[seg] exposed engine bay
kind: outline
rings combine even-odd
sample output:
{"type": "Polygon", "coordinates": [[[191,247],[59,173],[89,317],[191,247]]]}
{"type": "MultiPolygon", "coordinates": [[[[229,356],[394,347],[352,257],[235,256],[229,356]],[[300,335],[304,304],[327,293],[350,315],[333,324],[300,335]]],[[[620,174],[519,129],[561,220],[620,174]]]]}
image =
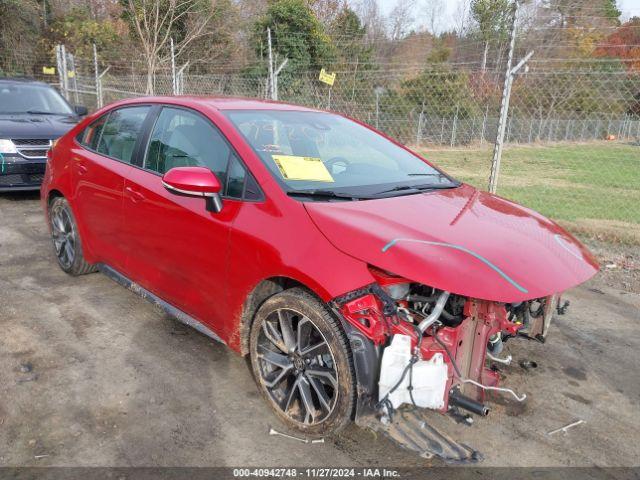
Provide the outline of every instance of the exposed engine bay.
{"type": "MultiPolygon", "coordinates": [[[[504,344],[511,339],[519,337],[544,343],[554,311],[564,312],[568,304],[559,307],[559,295],[509,304],[468,298],[409,281],[375,268],[369,267],[377,282],[368,287],[336,299],[335,306],[343,318],[376,345],[379,366],[374,385],[370,381],[368,405],[358,407],[358,415],[371,414],[382,424],[392,422],[395,411],[404,404],[445,413],[487,415],[490,409],[487,399],[487,392],[506,395],[519,402],[526,400],[526,395],[499,384],[500,377],[495,364],[507,364],[511,362],[511,356],[502,356],[504,344]]],[[[359,392],[364,392],[368,386],[359,386],[359,392]]]]}

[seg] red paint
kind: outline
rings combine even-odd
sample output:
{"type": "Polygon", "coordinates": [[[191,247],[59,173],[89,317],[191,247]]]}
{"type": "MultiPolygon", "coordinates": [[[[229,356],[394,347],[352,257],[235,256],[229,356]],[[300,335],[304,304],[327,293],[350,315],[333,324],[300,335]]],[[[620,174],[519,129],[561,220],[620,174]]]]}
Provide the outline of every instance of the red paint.
{"type": "Polygon", "coordinates": [[[349,302],[345,303],[340,310],[344,318],[361,331],[377,345],[385,343],[390,332],[387,322],[382,314],[382,306],[380,301],[374,294],[368,294],[349,302]]]}
{"type": "Polygon", "coordinates": [[[306,207],[317,226],[338,249],[373,266],[390,271],[407,279],[465,296],[503,302],[513,302],[542,297],[568,289],[587,280],[597,272],[598,266],[592,255],[573,237],[556,224],[536,212],[485,192],[479,192],[468,184],[458,188],[405,196],[356,202],[326,203],[306,203],[306,207]],[[458,249],[425,243],[420,241],[441,243],[465,248],[490,262],[528,292],[520,291],[485,263],[469,253],[458,249]],[[413,241],[399,241],[387,250],[382,249],[392,241],[399,238],[413,241]]]}
{"type": "MultiPolygon", "coordinates": [[[[42,189],[43,207],[53,189],[67,197],[77,220],[87,262],[104,262],[209,326],[234,349],[240,350],[239,321],[246,298],[259,282],[272,277],[287,277],[303,284],[326,301],[375,282],[411,280],[467,296],[503,302],[540,297],[565,290],[591,277],[598,267],[587,250],[560,227],[535,212],[466,185],[452,190],[368,201],[335,203],[302,203],[286,195],[264,165],[220,110],[227,109],[307,109],[295,106],[247,100],[185,97],[157,98],[124,100],[98,111],[61,138],[53,150],[42,189]],[[203,200],[169,193],[159,175],[88,151],[76,142],[75,136],[98,116],[112,108],[132,104],[167,104],[185,106],[201,113],[220,129],[257,181],[265,196],[262,201],[223,200],[223,209],[220,213],[207,212],[203,200]],[[487,258],[529,291],[525,295],[497,276],[494,271],[465,252],[415,243],[400,242],[383,253],[382,248],[396,237],[458,244],[487,258]],[[369,265],[398,275],[372,274],[369,265]]],[[[216,191],[211,177],[183,169],[166,175],[164,180],[186,188],[195,184],[207,192],[216,191]]],[[[371,296],[344,307],[353,315],[366,310],[373,320],[380,317],[379,300],[371,296]]],[[[382,326],[374,321],[363,330],[370,338],[383,342],[382,326]]],[[[464,329],[442,329],[442,336],[452,345],[464,329]]],[[[424,339],[423,354],[439,349],[430,339],[424,339]]],[[[493,322],[484,336],[498,328],[493,322]]]]}
{"type": "Polygon", "coordinates": [[[133,167],[126,181],[124,195],[123,244],[127,254],[125,267],[122,273],[178,308],[201,320],[218,333],[222,325],[229,321],[224,299],[228,272],[227,249],[231,227],[242,205],[239,201],[225,200],[223,210],[219,213],[207,212],[203,198],[178,195],[165,188],[162,177],[133,167]]]}
{"type": "Polygon", "coordinates": [[[383,287],[387,286],[400,284],[409,282],[404,278],[379,269],[374,267],[368,268],[378,284],[383,287]]]}
{"type": "Polygon", "coordinates": [[[165,173],[162,178],[163,182],[170,187],[183,191],[202,193],[219,193],[221,189],[220,183],[216,176],[209,169],[202,167],[176,167],[165,173]]]}

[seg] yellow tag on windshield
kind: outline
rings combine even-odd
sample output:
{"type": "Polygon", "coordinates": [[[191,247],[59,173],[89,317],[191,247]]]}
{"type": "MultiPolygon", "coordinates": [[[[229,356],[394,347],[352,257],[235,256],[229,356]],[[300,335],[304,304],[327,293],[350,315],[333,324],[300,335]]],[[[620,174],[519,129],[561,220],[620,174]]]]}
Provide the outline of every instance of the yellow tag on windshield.
{"type": "Polygon", "coordinates": [[[274,161],[278,167],[285,180],[290,180],[316,181],[321,182],[334,182],[333,178],[320,158],[312,157],[293,156],[285,155],[271,155],[274,161]]]}

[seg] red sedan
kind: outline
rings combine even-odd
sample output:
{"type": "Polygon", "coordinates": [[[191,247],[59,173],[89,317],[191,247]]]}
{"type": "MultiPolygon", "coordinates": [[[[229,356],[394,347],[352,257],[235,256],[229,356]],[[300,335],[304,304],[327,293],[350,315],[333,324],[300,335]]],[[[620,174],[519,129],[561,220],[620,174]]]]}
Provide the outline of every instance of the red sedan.
{"type": "MultiPolygon", "coordinates": [[[[544,341],[561,292],[590,278],[598,269],[595,259],[573,236],[536,212],[457,181],[415,153],[365,125],[336,114],[285,104],[238,99],[153,97],[116,102],[90,116],[61,138],[51,151],[41,194],[59,266],[72,276],[100,271],[165,309],[180,320],[249,357],[255,379],[266,401],[286,424],[312,436],[337,432],[351,420],[388,432],[410,428],[393,413],[405,403],[412,412],[424,407],[441,413],[470,412],[486,416],[485,392],[494,390],[522,401],[526,396],[498,384],[499,377],[491,363],[509,361],[500,355],[504,342],[518,337],[544,341]]],[[[439,436],[434,449],[433,433],[420,432],[428,441],[413,440],[406,445],[423,453],[464,460],[475,455],[467,448],[439,436]]]]}

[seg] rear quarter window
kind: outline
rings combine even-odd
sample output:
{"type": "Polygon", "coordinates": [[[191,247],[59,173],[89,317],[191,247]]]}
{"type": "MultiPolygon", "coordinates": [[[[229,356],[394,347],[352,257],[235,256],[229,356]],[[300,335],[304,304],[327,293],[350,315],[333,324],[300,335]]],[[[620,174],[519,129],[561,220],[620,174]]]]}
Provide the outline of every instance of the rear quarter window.
{"type": "Polygon", "coordinates": [[[108,113],[98,118],[87,127],[76,137],[78,141],[81,145],[93,150],[97,151],[102,131],[107,120],[109,113],[108,113]]]}
{"type": "Polygon", "coordinates": [[[151,107],[145,105],[120,108],[112,111],[100,117],[83,130],[78,137],[80,144],[98,153],[127,163],[131,163],[136,143],[142,131],[142,126],[151,107]]]}

